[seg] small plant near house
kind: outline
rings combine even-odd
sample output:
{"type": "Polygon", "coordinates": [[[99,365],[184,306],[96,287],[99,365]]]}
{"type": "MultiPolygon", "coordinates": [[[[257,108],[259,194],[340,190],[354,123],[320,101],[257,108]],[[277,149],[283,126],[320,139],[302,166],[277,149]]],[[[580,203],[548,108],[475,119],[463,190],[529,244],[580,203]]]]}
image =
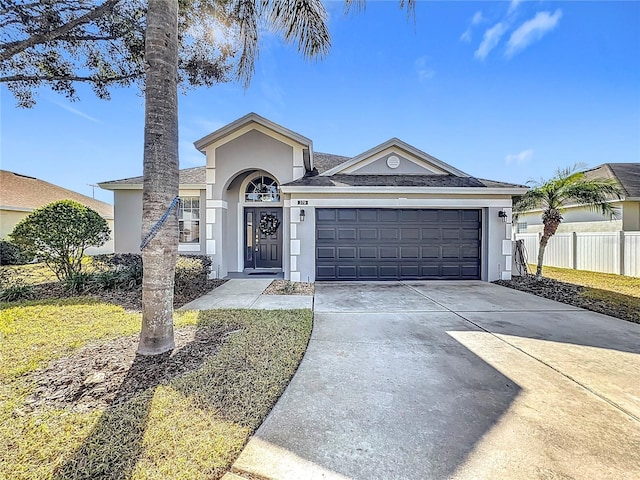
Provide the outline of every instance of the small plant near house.
{"type": "Polygon", "coordinates": [[[96,211],[71,200],[63,200],[51,203],[34,211],[17,224],[10,236],[12,242],[28,254],[35,256],[46,264],[55,274],[58,279],[64,281],[81,272],[82,268],[82,261],[86,248],[93,246],[102,246],[109,238],[110,230],[105,219],[100,216],[96,211]]]}
{"type": "Polygon", "coordinates": [[[0,302],[11,302],[30,298],[33,293],[33,287],[25,282],[25,281],[21,276],[16,275],[14,271],[2,269],[0,272],[0,302]]]}

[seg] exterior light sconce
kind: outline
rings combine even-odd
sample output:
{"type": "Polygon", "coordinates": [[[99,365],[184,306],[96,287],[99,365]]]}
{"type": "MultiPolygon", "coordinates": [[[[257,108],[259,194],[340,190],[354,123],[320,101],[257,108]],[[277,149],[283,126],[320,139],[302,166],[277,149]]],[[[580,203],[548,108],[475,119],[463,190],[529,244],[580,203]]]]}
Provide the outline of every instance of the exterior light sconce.
{"type": "Polygon", "coordinates": [[[300,222],[303,222],[305,219],[306,214],[304,209],[301,209],[300,212],[300,217],[299,215],[300,222]]]}
{"type": "Polygon", "coordinates": [[[506,223],[507,221],[507,217],[508,217],[506,212],[502,210],[501,209],[498,213],[498,217],[502,220],[502,222],[506,223]]]}

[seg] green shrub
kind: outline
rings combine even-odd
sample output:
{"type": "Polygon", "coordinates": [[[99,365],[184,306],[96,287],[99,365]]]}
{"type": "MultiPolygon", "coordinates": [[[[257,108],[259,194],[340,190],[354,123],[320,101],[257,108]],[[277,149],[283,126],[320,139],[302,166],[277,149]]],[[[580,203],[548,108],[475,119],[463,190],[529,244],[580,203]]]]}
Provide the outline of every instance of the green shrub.
{"type": "Polygon", "coordinates": [[[85,293],[96,290],[97,286],[94,279],[95,274],[84,272],[74,272],[67,277],[64,281],[65,288],[69,291],[76,293],[85,293]]]}
{"type": "Polygon", "coordinates": [[[62,200],[47,205],[34,211],[17,224],[13,231],[9,236],[13,242],[28,254],[36,256],[45,263],[53,270],[59,280],[66,280],[82,270],[82,258],[86,249],[91,246],[99,247],[109,239],[110,230],[106,221],[95,211],[74,201],[68,200],[62,200]]]}
{"type": "Polygon", "coordinates": [[[18,246],[13,243],[6,240],[0,240],[0,265],[23,265],[32,261],[33,260],[33,256],[26,253],[18,246]]]}
{"type": "Polygon", "coordinates": [[[183,256],[179,254],[176,264],[174,290],[175,294],[185,294],[193,289],[199,289],[207,283],[211,265],[211,261],[210,257],[203,255],[183,256]]]}

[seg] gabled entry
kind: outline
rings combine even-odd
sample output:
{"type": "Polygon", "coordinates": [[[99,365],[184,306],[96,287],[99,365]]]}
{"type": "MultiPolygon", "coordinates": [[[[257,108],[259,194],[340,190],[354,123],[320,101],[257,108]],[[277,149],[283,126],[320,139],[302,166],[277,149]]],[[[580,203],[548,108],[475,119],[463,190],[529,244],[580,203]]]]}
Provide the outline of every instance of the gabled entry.
{"type": "Polygon", "coordinates": [[[282,207],[244,207],[244,268],[256,269],[265,268],[282,268],[282,207]]]}

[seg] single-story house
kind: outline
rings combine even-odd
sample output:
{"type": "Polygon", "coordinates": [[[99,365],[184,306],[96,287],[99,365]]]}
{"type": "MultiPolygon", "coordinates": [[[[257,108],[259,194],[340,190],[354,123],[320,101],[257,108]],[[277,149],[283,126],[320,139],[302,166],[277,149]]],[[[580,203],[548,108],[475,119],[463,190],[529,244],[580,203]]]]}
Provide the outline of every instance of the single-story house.
{"type": "MultiPolygon", "coordinates": [[[[52,202],[62,200],[73,200],[94,210],[106,220],[112,233],[114,229],[114,219],[113,206],[109,204],[36,178],[0,169],[0,238],[4,238],[13,231],[15,225],[33,211],[52,202]]],[[[112,238],[103,246],[86,250],[88,254],[110,253],[114,252],[113,232],[112,238]]]]}
{"type": "MultiPolygon", "coordinates": [[[[291,281],[434,279],[480,279],[488,281],[511,278],[511,218],[512,196],[526,192],[524,186],[476,178],[396,138],[391,139],[352,158],[315,152],[310,139],[254,113],[250,113],[195,142],[195,147],[206,156],[206,166],[180,170],[180,195],[182,199],[179,251],[212,256],[213,276],[221,278],[237,272],[258,274],[279,270],[291,281]]],[[[100,183],[100,187],[114,191],[116,252],[138,252],[141,235],[142,176],[100,183]]]]}
{"type": "MultiPolygon", "coordinates": [[[[581,232],[625,232],[640,231],[640,163],[606,163],[584,172],[587,178],[612,178],[616,180],[621,188],[622,194],[620,199],[612,199],[612,204],[617,210],[616,218],[612,219],[594,210],[575,205],[567,205],[563,214],[563,220],[556,233],[581,232]]],[[[535,209],[518,215],[516,233],[537,233],[543,231],[542,216],[542,209],[535,209]]]]}

